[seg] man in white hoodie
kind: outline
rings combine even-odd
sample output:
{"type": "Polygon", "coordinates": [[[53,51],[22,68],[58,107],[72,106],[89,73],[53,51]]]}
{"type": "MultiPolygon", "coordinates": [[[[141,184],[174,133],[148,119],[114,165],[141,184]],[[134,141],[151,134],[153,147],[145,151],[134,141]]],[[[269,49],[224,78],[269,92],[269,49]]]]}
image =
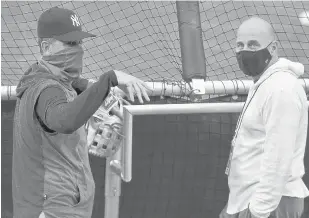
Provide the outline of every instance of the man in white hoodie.
{"type": "Polygon", "coordinates": [[[230,192],[227,204],[220,214],[220,218],[301,218],[304,208],[304,198],[308,196],[309,192],[302,179],[304,172],[304,156],[306,143],[308,119],[307,97],[304,89],[297,79],[304,73],[304,65],[278,57],[278,43],[274,32],[270,24],[257,17],[252,17],[242,23],[237,32],[236,53],[238,64],[243,73],[252,77],[255,84],[250,88],[246,102],[237,124],[234,137],[231,144],[231,151],[226,170],[230,192]]]}

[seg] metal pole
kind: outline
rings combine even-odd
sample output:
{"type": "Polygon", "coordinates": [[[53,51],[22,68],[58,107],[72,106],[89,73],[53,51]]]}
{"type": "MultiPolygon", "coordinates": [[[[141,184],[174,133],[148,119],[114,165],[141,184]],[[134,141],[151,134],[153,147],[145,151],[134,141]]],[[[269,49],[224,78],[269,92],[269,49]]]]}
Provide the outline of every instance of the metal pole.
{"type": "Polygon", "coordinates": [[[195,94],[201,95],[205,95],[205,90],[203,86],[207,75],[206,70],[205,55],[204,50],[202,33],[200,17],[199,2],[197,1],[176,1],[176,5],[178,22],[181,53],[182,65],[182,76],[184,80],[188,82],[192,82],[192,87],[195,94]]]}
{"type": "MultiPolygon", "coordinates": [[[[127,110],[133,115],[154,115],[182,114],[195,114],[218,113],[239,113],[244,105],[244,102],[236,102],[234,103],[210,103],[188,104],[169,104],[168,106],[163,104],[151,105],[129,105],[123,107],[127,110]]],[[[126,137],[133,133],[128,131],[126,133],[126,137]]],[[[307,101],[307,105],[309,106],[309,101],[307,101]]],[[[132,143],[131,138],[129,143],[132,143]]]]}
{"type": "Polygon", "coordinates": [[[133,125],[133,115],[125,108],[128,106],[124,106],[123,110],[124,114],[124,131],[125,139],[124,137],[123,156],[122,166],[123,172],[123,180],[126,182],[130,182],[132,178],[132,145],[133,125]]]}
{"type": "Polygon", "coordinates": [[[181,53],[182,65],[183,73],[182,71],[182,76],[185,81],[190,81],[193,79],[200,79],[204,80],[207,76],[206,71],[205,55],[204,50],[202,32],[200,17],[199,1],[176,1],[176,5],[178,22],[181,53]]]}
{"type": "Polygon", "coordinates": [[[133,117],[124,107],[124,141],[122,146],[116,154],[112,157],[106,158],[105,184],[105,218],[119,218],[119,200],[121,193],[121,179],[126,182],[130,182],[132,178],[132,133],[133,117]]]}
{"type": "Polygon", "coordinates": [[[128,105],[124,106],[124,108],[134,115],[150,115],[157,114],[155,115],[164,114],[195,114],[199,113],[203,114],[210,113],[235,113],[240,112],[244,104],[243,102],[236,102],[234,103],[210,103],[188,104],[173,104],[165,105],[161,104],[153,105],[128,105]]]}
{"type": "MultiPolygon", "coordinates": [[[[118,218],[119,216],[119,200],[121,193],[121,176],[115,171],[115,167],[111,164],[115,161],[121,163],[122,149],[121,147],[118,152],[112,157],[106,158],[106,162],[105,181],[105,213],[104,217],[107,218],[118,218]]],[[[120,170],[121,172],[121,167],[120,170]]]]}
{"type": "MultiPolygon", "coordinates": [[[[225,80],[221,81],[205,81],[203,85],[204,85],[206,95],[207,94],[231,94],[235,95],[244,94],[248,94],[249,89],[253,85],[253,81],[249,80],[225,80]]],[[[148,92],[149,96],[173,96],[186,95],[191,93],[191,89],[188,84],[183,83],[182,85],[178,83],[170,81],[171,82],[161,82],[156,81],[152,82],[147,82],[145,83],[154,90],[148,92]]],[[[16,100],[16,86],[1,86],[1,100],[16,100]]],[[[302,85],[307,93],[309,93],[309,79],[299,79],[299,81],[302,85]]]]}

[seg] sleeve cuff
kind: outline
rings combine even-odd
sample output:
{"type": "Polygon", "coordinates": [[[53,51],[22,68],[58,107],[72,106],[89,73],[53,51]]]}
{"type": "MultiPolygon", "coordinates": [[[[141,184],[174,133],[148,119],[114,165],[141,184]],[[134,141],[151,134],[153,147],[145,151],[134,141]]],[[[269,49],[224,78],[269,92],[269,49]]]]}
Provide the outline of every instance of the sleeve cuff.
{"type": "Polygon", "coordinates": [[[99,81],[107,81],[111,83],[111,87],[119,86],[118,85],[118,81],[115,71],[111,70],[112,71],[109,71],[105,73],[100,76],[99,81]]]}

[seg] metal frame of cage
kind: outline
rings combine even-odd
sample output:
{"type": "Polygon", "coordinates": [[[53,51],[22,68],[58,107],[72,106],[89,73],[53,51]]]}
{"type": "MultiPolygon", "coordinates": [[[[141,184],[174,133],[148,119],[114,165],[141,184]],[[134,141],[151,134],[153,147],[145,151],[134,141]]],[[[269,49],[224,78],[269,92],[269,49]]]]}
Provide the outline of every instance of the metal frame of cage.
{"type": "MultiPolygon", "coordinates": [[[[105,181],[105,217],[111,218],[115,218],[119,217],[119,200],[121,193],[121,179],[125,182],[130,182],[132,178],[132,150],[133,120],[134,116],[143,115],[152,115],[185,114],[218,113],[240,113],[244,103],[242,102],[232,102],[230,103],[210,103],[188,104],[182,104],[132,105],[128,105],[124,106],[124,136],[125,134],[123,145],[113,157],[106,158],[105,181]]],[[[249,80],[231,80],[227,81],[206,81],[188,84],[183,82],[168,82],[164,81],[150,82],[145,83],[154,90],[148,92],[149,96],[167,96],[171,97],[190,96],[195,89],[200,93],[204,93],[204,96],[209,95],[238,95],[247,94],[253,82],[249,80]]],[[[16,100],[16,86],[1,86],[1,100],[16,100]]],[[[309,79],[298,79],[308,94],[309,92],[309,79]]]]}
{"type": "MultiPolygon", "coordinates": [[[[206,81],[202,80],[202,83],[197,83],[197,85],[178,81],[151,81],[145,83],[153,90],[148,92],[148,96],[171,96],[169,97],[189,96],[192,92],[192,90],[199,90],[202,95],[238,95],[247,94],[250,88],[253,84],[253,81],[249,80],[234,80],[212,81],[206,81]]],[[[1,100],[16,100],[16,86],[1,86],[1,100]]],[[[309,79],[299,79],[299,81],[305,89],[306,93],[309,93],[309,79]]],[[[119,94],[123,96],[123,92],[119,94]]]]}

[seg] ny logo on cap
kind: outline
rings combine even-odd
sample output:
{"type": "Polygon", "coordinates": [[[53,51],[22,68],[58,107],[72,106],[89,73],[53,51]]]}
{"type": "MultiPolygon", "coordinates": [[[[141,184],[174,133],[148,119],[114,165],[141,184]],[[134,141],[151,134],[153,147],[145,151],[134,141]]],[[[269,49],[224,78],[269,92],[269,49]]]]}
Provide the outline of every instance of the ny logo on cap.
{"type": "Polygon", "coordinates": [[[73,26],[80,26],[80,24],[79,19],[76,14],[72,15],[71,14],[71,19],[73,23],[73,26]]]}

